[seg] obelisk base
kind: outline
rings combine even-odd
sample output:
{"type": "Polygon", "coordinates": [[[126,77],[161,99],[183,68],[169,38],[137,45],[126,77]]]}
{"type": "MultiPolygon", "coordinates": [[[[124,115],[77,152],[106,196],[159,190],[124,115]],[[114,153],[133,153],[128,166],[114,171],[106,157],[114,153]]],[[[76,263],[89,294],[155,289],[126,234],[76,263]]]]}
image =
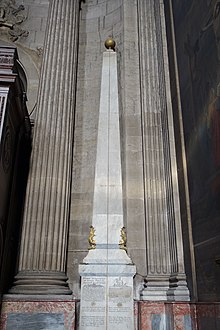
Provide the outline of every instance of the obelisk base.
{"type": "Polygon", "coordinates": [[[134,313],[133,290],[133,277],[136,272],[136,268],[134,265],[118,264],[82,264],[79,268],[79,272],[81,276],[81,291],[80,314],[80,330],[90,330],[94,329],[98,330],[108,329],[121,330],[127,329],[134,330],[134,313]]]}
{"type": "Polygon", "coordinates": [[[111,264],[121,265],[124,264],[133,264],[131,258],[129,257],[124,249],[120,249],[118,248],[118,244],[96,244],[96,249],[92,250],[93,249],[89,250],[88,255],[84,258],[83,263],[86,264],[100,264],[98,265],[106,264],[104,265],[111,264]]]}

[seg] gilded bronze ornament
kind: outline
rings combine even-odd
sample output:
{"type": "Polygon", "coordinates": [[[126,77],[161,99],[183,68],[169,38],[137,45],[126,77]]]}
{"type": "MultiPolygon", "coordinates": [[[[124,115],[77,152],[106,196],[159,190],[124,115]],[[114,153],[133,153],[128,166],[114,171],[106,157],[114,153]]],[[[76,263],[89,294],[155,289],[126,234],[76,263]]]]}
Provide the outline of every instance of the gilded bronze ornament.
{"type": "Polygon", "coordinates": [[[121,240],[119,241],[119,245],[120,249],[122,249],[126,251],[127,251],[127,246],[126,248],[127,242],[127,238],[125,230],[125,227],[122,227],[121,229],[121,233],[120,237],[121,235],[121,240]]]}
{"type": "Polygon", "coordinates": [[[107,49],[111,49],[115,51],[115,48],[116,44],[113,38],[112,37],[108,37],[110,38],[107,38],[105,42],[105,46],[107,49]]]}
{"type": "Polygon", "coordinates": [[[89,250],[97,248],[96,247],[96,242],[94,238],[95,236],[95,230],[93,226],[91,224],[90,229],[88,240],[89,244],[89,248],[88,248],[89,250]]]}

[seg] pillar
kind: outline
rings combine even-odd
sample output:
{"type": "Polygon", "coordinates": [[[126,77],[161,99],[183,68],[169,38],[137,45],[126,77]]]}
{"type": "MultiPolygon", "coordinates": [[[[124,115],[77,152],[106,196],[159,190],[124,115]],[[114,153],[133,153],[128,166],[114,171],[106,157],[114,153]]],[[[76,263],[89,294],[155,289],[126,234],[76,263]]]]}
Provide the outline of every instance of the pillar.
{"type": "Polygon", "coordinates": [[[72,294],[66,282],[67,278],[65,273],[69,210],[73,137],[76,77],[78,33],[79,1],[67,0],[50,0],[48,26],[46,34],[37,105],[37,116],[34,131],[33,146],[26,197],[19,262],[19,270],[10,293],[23,294],[72,294]]]}
{"type": "Polygon", "coordinates": [[[184,264],[178,184],[173,122],[170,90],[169,73],[163,0],[152,0],[146,1],[138,0],[138,15],[140,56],[141,94],[142,110],[142,128],[144,163],[145,206],[146,208],[146,225],[147,275],[145,279],[145,287],[142,293],[142,300],[180,300],[185,301],[189,300],[189,292],[187,286],[184,264]]]}

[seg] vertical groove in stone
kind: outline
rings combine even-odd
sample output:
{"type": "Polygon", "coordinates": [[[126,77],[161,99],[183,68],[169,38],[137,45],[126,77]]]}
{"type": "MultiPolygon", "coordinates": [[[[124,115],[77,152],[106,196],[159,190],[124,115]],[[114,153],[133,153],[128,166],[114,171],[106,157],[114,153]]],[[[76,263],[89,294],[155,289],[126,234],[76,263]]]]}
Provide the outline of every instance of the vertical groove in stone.
{"type": "MultiPolygon", "coordinates": [[[[28,230],[27,234],[23,232],[23,237],[30,237],[30,241],[25,239],[24,243],[23,252],[21,249],[21,269],[32,269],[30,262],[33,260],[29,257],[26,257],[29,251],[31,255],[34,248],[35,240],[35,233],[41,231],[40,223],[35,220],[39,215],[38,211],[42,211],[43,205],[41,207],[39,199],[43,195],[35,193],[34,192],[35,198],[32,199],[33,189],[37,190],[35,183],[38,173],[43,172],[43,158],[44,152],[42,144],[46,139],[46,134],[49,134],[50,130],[46,131],[46,122],[51,119],[52,113],[46,111],[38,110],[34,140],[33,144],[34,146],[33,156],[35,152],[36,161],[34,161],[34,155],[31,161],[32,165],[27,192],[27,203],[25,211],[24,226],[24,230],[27,222],[28,230]],[[48,120],[48,114],[50,116],[48,120]]],[[[51,32],[53,28],[53,24],[49,24],[48,33],[46,37],[41,75],[38,102],[38,109],[46,109],[48,100],[43,94],[48,92],[48,84],[52,79],[51,75],[52,71],[48,69],[49,60],[53,58],[53,53],[54,49],[53,46],[56,34],[55,31],[51,36],[51,32]],[[44,75],[47,69],[47,76],[44,75]],[[51,47],[47,45],[51,43],[51,47]]],[[[59,2],[53,3],[52,1],[49,12],[51,13],[49,20],[52,23],[54,15],[56,17],[59,11],[59,2]]],[[[46,185],[42,181],[46,175],[41,175],[38,179],[38,187],[46,185]]]]}
{"type": "MultiPolygon", "coordinates": [[[[36,266],[41,269],[42,267],[46,269],[50,269],[47,262],[48,254],[50,250],[53,232],[50,227],[50,223],[53,222],[55,215],[50,213],[55,213],[54,205],[56,197],[56,187],[57,183],[55,180],[57,179],[57,175],[56,171],[58,158],[56,156],[56,152],[58,151],[60,144],[56,139],[58,134],[60,137],[59,126],[57,125],[62,125],[62,120],[59,120],[58,106],[59,94],[59,87],[58,81],[59,77],[58,75],[59,69],[54,74],[52,70],[52,75],[51,79],[53,83],[49,85],[49,94],[50,96],[53,89],[54,94],[52,97],[56,108],[53,112],[53,118],[51,118],[50,123],[51,123],[50,128],[51,128],[49,142],[48,154],[46,154],[47,151],[46,144],[44,144],[44,155],[49,156],[45,160],[44,167],[46,171],[45,178],[45,188],[48,187],[49,191],[46,189],[43,190],[44,194],[41,199],[50,202],[46,204],[42,202],[43,206],[43,211],[45,215],[45,219],[42,224],[41,231],[42,229],[41,236],[47,238],[42,241],[38,239],[38,244],[37,248],[39,252],[39,264],[36,266]],[[49,243],[49,248],[47,252],[47,243],[49,243]]],[[[60,18],[60,22],[56,22],[56,28],[59,31],[56,31],[57,41],[55,45],[57,52],[53,59],[54,63],[51,67],[58,67],[58,64],[61,60],[62,55],[60,47],[60,42],[63,35],[63,30],[66,24],[62,24],[63,16],[63,10],[62,6],[59,10],[61,14],[56,18],[60,18]]],[[[49,129],[49,122],[46,124],[49,129]]],[[[56,223],[54,220],[54,226],[56,223]]],[[[61,139],[60,143],[63,141],[61,139]]],[[[61,80],[62,83],[62,77],[61,80]]]]}
{"type": "MultiPolygon", "coordinates": [[[[65,177],[65,170],[62,175],[59,171],[60,167],[64,168],[62,162],[64,158],[62,151],[65,145],[65,140],[61,139],[59,144],[59,140],[62,135],[62,131],[66,129],[66,134],[68,138],[68,131],[64,125],[65,121],[66,123],[65,113],[65,112],[58,113],[58,119],[56,122],[55,130],[54,145],[52,149],[55,150],[53,156],[52,165],[54,163],[54,166],[53,171],[55,172],[54,175],[56,179],[51,182],[52,192],[55,192],[53,198],[51,196],[51,206],[48,212],[49,212],[48,218],[49,220],[47,229],[48,233],[51,233],[51,239],[47,240],[45,245],[45,261],[46,269],[56,269],[52,263],[53,260],[56,260],[50,252],[51,250],[54,251],[54,245],[57,246],[58,240],[58,233],[60,232],[59,228],[59,224],[62,224],[62,221],[58,222],[57,220],[54,224],[53,220],[56,216],[61,219],[64,217],[60,217],[60,213],[62,210],[62,203],[60,206],[59,196],[57,192],[56,193],[56,188],[59,184],[59,178],[63,176],[63,182],[66,182],[65,177]],[[60,118],[61,114],[63,115],[63,120],[60,118]],[[57,148],[54,146],[57,145],[57,148]]],[[[58,89],[57,94],[57,108],[62,110],[61,103],[64,101],[62,97],[61,91],[62,90],[58,89]]],[[[66,44],[66,31],[63,29],[64,31],[61,30],[59,44],[62,44],[61,40],[63,39],[63,43],[66,44]]],[[[56,83],[58,83],[58,80],[65,81],[63,75],[66,71],[64,69],[57,78],[56,83]]],[[[65,64],[66,60],[66,54],[64,54],[63,59],[65,64]]],[[[60,253],[58,250],[56,256],[60,257],[60,253]]],[[[61,196],[65,195],[61,190],[61,196]]],[[[67,27],[64,23],[63,27],[67,27]]],[[[65,10],[63,14],[63,17],[65,14],[65,10]]],[[[63,186],[60,187],[63,189],[63,186]]],[[[64,10],[64,8],[61,9],[64,10]]]]}
{"type": "MultiPolygon", "coordinates": [[[[179,236],[181,237],[181,232],[178,234],[176,229],[177,221],[175,221],[174,202],[173,197],[174,185],[172,184],[171,175],[172,170],[171,165],[171,161],[173,166],[177,171],[176,166],[172,160],[170,152],[171,149],[169,136],[168,115],[168,110],[165,103],[166,93],[165,88],[166,87],[162,88],[163,96],[162,101],[163,99],[163,106],[164,110],[163,115],[164,139],[163,141],[164,145],[165,154],[169,155],[169,157],[165,158],[166,180],[167,197],[169,220],[168,224],[169,228],[170,245],[171,267],[171,272],[174,273],[182,272],[185,270],[179,267],[183,260],[179,262],[178,258],[181,254],[182,246],[177,247],[177,241],[176,237],[179,236]],[[177,255],[179,252],[179,256],[177,255]]],[[[161,32],[157,34],[158,42],[158,47],[162,56],[165,49],[163,46],[162,26],[161,25],[162,19],[158,20],[158,25],[160,25],[160,29],[157,29],[161,32]]],[[[155,11],[162,15],[161,13],[163,10],[163,4],[158,2],[154,4],[156,5],[155,11]]],[[[161,80],[161,84],[160,89],[162,86],[166,86],[165,75],[163,75],[161,80]]],[[[159,62],[159,63],[162,68],[163,63],[159,62]]],[[[158,14],[157,17],[161,17],[158,14]]]]}
{"type": "MultiPolygon", "coordinates": [[[[138,0],[139,39],[141,88],[142,94],[142,119],[145,189],[145,198],[147,214],[146,216],[147,254],[148,272],[147,281],[153,281],[151,285],[159,290],[164,290],[164,293],[158,294],[159,299],[167,299],[169,284],[169,280],[173,275],[178,276],[179,272],[184,277],[184,267],[182,255],[182,238],[181,231],[177,231],[177,227],[181,229],[180,216],[179,197],[175,153],[174,134],[172,118],[172,106],[170,101],[169,78],[169,72],[166,49],[165,37],[165,28],[163,8],[163,0],[152,0],[144,1],[138,0]],[[164,281],[164,288],[156,283],[158,281],[164,281]]],[[[181,286],[186,288],[182,298],[188,300],[188,290],[183,280],[181,286]]],[[[151,294],[154,300],[156,294],[149,291],[146,295],[146,299],[151,299],[151,294]]]]}
{"type": "MultiPolygon", "coordinates": [[[[164,157],[165,175],[166,188],[167,194],[167,203],[168,211],[167,209],[168,218],[169,240],[170,253],[171,261],[171,272],[178,272],[177,265],[176,246],[175,223],[173,208],[174,207],[173,202],[172,193],[173,189],[171,179],[171,162],[169,141],[168,132],[169,131],[167,119],[166,97],[165,88],[165,83],[166,85],[164,74],[161,74],[161,78],[159,81],[159,86],[161,93],[161,106],[163,110],[162,114],[163,128],[163,143],[164,153],[168,157],[164,157]]],[[[163,65],[162,61],[163,57],[163,47],[162,49],[163,44],[162,40],[161,29],[162,29],[160,19],[160,4],[157,2],[155,2],[155,13],[159,13],[154,17],[156,17],[157,25],[161,28],[157,29],[157,35],[156,33],[158,49],[160,55],[158,59],[159,73],[163,73],[163,65]]]]}
{"type": "Polygon", "coordinates": [[[20,257],[19,270],[61,271],[65,271],[66,246],[68,222],[69,197],[70,189],[73,135],[75,94],[75,78],[77,53],[78,23],[78,1],[66,0],[51,0],[49,11],[48,26],[44,49],[44,53],[38,98],[38,107],[33,144],[30,175],[28,184],[23,226],[20,257]]]}
{"type": "Polygon", "coordinates": [[[168,248],[167,217],[165,201],[166,199],[166,192],[164,180],[165,176],[163,143],[162,128],[162,108],[161,106],[158,71],[159,72],[157,57],[158,59],[157,49],[155,46],[157,41],[155,33],[156,27],[154,13],[154,3],[151,1],[139,3],[140,12],[142,12],[141,33],[140,34],[142,37],[140,46],[142,51],[140,58],[142,59],[142,68],[141,73],[142,77],[143,103],[143,121],[145,162],[146,208],[148,212],[147,219],[147,249],[149,264],[149,274],[165,274],[169,273],[169,257],[168,248]],[[146,18],[146,11],[148,15],[146,18]],[[146,29],[144,25],[145,21],[146,29]]]}

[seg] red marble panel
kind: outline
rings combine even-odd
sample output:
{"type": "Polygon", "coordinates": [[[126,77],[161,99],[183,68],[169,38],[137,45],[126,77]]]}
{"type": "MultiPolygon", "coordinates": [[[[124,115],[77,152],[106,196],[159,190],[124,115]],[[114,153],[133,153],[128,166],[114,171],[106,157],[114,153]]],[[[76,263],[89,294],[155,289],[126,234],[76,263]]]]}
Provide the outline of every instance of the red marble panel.
{"type": "Polygon", "coordinates": [[[196,305],[197,307],[196,306],[197,312],[197,318],[204,317],[215,317],[216,309],[215,310],[215,305],[213,304],[205,304],[201,303],[196,305]]]}
{"type": "Polygon", "coordinates": [[[172,303],[173,308],[173,312],[175,316],[181,315],[182,316],[191,314],[190,313],[190,305],[189,303],[185,303],[180,302],[176,303],[172,303]]]}
{"type": "Polygon", "coordinates": [[[141,330],[152,330],[152,320],[154,315],[161,315],[161,318],[164,314],[167,317],[166,322],[169,322],[173,329],[178,330],[185,330],[185,317],[189,317],[192,321],[193,329],[196,329],[196,311],[195,306],[189,303],[181,302],[170,303],[172,302],[139,302],[139,321],[141,330]]]}
{"type": "MultiPolygon", "coordinates": [[[[220,303],[199,303],[167,302],[157,302],[139,301],[134,303],[134,308],[135,330],[152,330],[152,320],[155,319],[155,315],[159,315],[162,317],[166,314],[168,322],[170,322],[175,330],[185,330],[185,321],[184,317],[191,317],[192,325],[192,329],[197,329],[200,325],[200,319],[205,317],[214,319],[218,317],[220,319],[220,303]]],[[[2,307],[0,325],[0,330],[6,330],[7,316],[11,313],[39,313],[43,312],[54,313],[63,313],[64,317],[65,327],[67,329],[75,329],[75,319],[76,301],[23,301],[3,301],[2,307]]]]}
{"type": "Polygon", "coordinates": [[[152,328],[152,316],[153,314],[157,314],[164,315],[165,313],[165,304],[160,302],[140,302],[139,305],[139,317],[140,329],[145,330],[151,330],[152,328]]]}
{"type": "Polygon", "coordinates": [[[135,330],[138,330],[138,324],[139,310],[138,302],[136,300],[134,303],[134,316],[135,330]]]}
{"type": "Polygon", "coordinates": [[[64,315],[65,329],[75,329],[75,301],[25,301],[3,301],[2,306],[0,324],[0,330],[6,330],[7,316],[11,313],[42,313],[40,312],[47,313],[61,313],[64,315]]]}
{"type": "Polygon", "coordinates": [[[198,329],[197,324],[197,313],[196,304],[192,303],[189,304],[190,308],[190,312],[192,324],[192,328],[194,329],[198,329]]]}
{"type": "Polygon", "coordinates": [[[184,316],[191,316],[190,313],[190,305],[187,303],[172,303],[173,319],[174,329],[179,330],[183,330],[185,329],[184,316]]]}

